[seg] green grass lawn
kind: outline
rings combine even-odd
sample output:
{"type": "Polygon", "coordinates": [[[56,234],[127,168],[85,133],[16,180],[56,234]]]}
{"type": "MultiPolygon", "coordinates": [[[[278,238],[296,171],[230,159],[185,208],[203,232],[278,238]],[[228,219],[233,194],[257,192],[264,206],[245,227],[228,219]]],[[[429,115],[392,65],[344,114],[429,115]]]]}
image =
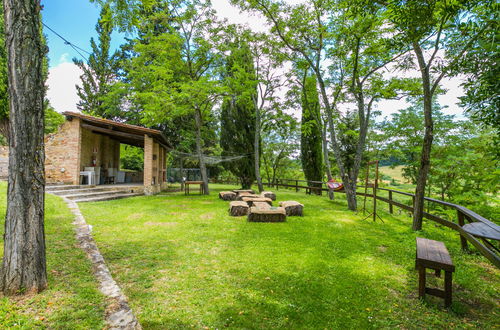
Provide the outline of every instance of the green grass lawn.
{"type": "Polygon", "coordinates": [[[327,198],[280,190],[276,192],[279,200],[297,200],[305,205],[305,217],[289,217],[286,223],[248,223],[245,217],[236,218],[227,216],[228,203],[217,199],[217,191],[230,187],[213,184],[211,196],[192,195],[187,197],[178,193],[94,203],[79,204],[87,220],[93,226],[95,238],[114,276],[129,298],[131,306],[145,329],[185,328],[291,328],[339,328],[400,327],[406,328],[465,327],[493,328],[499,326],[500,272],[480,255],[469,255],[461,253],[458,234],[429,222],[424,222],[424,231],[417,233],[411,231],[410,218],[404,214],[392,216],[382,212],[385,223],[361,220],[365,217],[348,211],[342,194],[337,194],[337,201],[331,202],[327,198]],[[416,235],[446,242],[457,268],[453,280],[454,298],[451,310],[444,309],[442,299],[430,297],[424,303],[417,298],[417,274],[414,267],[416,235]]]}
{"type": "MultiPolygon", "coordinates": [[[[91,271],[91,265],[82,250],[77,247],[72,223],[73,217],[63,201],[59,198],[47,194],[46,199],[46,208],[45,227],[47,251],[48,289],[37,295],[14,297],[9,298],[0,296],[0,329],[38,329],[42,328],[59,329],[101,329],[105,326],[104,321],[104,298],[100,293],[91,271]]],[[[0,211],[1,233],[3,238],[6,203],[6,182],[0,182],[0,211]]],[[[0,245],[0,255],[3,255],[3,240],[0,245]]]]}

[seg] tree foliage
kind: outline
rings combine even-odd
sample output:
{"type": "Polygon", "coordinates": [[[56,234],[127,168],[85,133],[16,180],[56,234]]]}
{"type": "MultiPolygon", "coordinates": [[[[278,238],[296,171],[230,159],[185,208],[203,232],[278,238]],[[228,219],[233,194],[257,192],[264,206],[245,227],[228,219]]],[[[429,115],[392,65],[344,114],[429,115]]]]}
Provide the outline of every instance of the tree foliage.
{"type": "Polygon", "coordinates": [[[249,189],[255,179],[254,137],[255,137],[255,110],[254,100],[257,96],[255,70],[253,66],[253,59],[248,44],[237,39],[230,46],[230,55],[226,57],[226,69],[223,75],[224,82],[227,87],[227,95],[224,99],[221,108],[221,124],[220,143],[223,151],[222,156],[244,156],[244,158],[230,162],[226,162],[224,166],[239,178],[243,189],[249,189]]]}
{"type": "MultiPolygon", "coordinates": [[[[323,181],[323,165],[322,142],[320,104],[316,86],[316,80],[315,76],[308,75],[306,71],[303,78],[302,83],[301,105],[302,103],[301,136],[301,159],[302,167],[306,180],[311,181],[323,181]]],[[[321,186],[321,184],[309,183],[308,186],[321,186]]]]}

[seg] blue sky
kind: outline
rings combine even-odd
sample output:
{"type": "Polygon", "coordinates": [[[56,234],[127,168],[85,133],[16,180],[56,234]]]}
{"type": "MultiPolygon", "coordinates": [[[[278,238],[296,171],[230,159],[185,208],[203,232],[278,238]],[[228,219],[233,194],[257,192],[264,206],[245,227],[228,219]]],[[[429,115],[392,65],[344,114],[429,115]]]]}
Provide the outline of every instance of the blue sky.
{"type": "MultiPolygon", "coordinates": [[[[99,16],[100,9],[95,3],[91,3],[87,0],[42,0],[43,9],[42,14],[43,22],[62,36],[72,43],[90,52],[90,37],[96,37],[95,26],[99,16]]],[[[81,56],[71,47],[49,30],[44,27],[44,32],[48,39],[50,67],[56,66],[62,62],[71,62],[73,57],[81,58],[81,56]]],[[[123,36],[114,32],[112,40],[113,47],[118,47],[123,41],[123,36]]],[[[83,56],[87,54],[82,52],[83,56]]]]}

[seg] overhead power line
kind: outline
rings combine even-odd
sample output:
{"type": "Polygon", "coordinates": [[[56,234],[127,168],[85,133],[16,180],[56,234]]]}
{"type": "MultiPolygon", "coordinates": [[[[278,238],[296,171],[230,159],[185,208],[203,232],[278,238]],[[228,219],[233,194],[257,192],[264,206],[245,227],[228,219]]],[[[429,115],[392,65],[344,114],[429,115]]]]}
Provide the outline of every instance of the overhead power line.
{"type": "Polygon", "coordinates": [[[84,59],[86,59],[86,58],[80,51],[87,53],[89,55],[91,55],[91,53],[84,49],[72,43],[44,23],[42,21],[43,26],[45,27],[57,36],[64,41],[65,44],[70,46],[71,47],[84,59]]]}

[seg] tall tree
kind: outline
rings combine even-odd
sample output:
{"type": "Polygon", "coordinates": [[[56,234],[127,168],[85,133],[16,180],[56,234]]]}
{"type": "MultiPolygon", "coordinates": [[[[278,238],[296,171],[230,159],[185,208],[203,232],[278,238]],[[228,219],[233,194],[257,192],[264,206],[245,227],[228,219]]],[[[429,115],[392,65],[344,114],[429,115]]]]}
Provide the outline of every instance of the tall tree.
{"type": "MultiPolygon", "coordinates": [[[[302,108],[301,131],[301,158],[302,166],[306,180],[311,181],[323,181],[323,176],[322,131],[319,96],[318,97],[316,79],[314,75],[308,75],[307,71],[303,74],[301,100],[302,108]]],[[[321,183],[315,183],[309,182],[307,186],[322,187],[321,183]]],[[[314,191],[318,194],[322,192],[319,190],[314,191]]]]}
{"type": "Polygon", "coordinates": [[[356,189],[357,181],[373,106],[378,99],[386,97],[389,89],[379,71],[400,55],[390,38],[391,26],[384,23],[379,14],[381,7],[367,1],[325,1],[315,0],[297,5],[289,5],[284,2],[268,0],[234,0],[242,9],[260,12],[272,26],[272,31],[293,54],[295,60],[307,63],[316,76],[319,90],[329,129],[331,144],[344,185],[349,209],[357,210],[356,189]],[[335,122],[339,115],[336,107],[342,94],[330,93],[332,85],[339,85],[349,88],[342,93],[349,93],[357,106],[359,126],[359,136],[353,168],[348,168],[342,163],[341,148],[337,135],[335,122]]]}
{"type": "MultiPolygon", "coordinates": [[[[9,112],[8,89],[7,61],[7,56],[5,47],[0,47],[0,134],[4,136],[7,141],[9,137],[9,112]]],[[[0,9],[0,45],[5,45],[4,21],[3,6],[0,9]]]]}
{"type": "Polygon", "coordinates": [[[420,70],[424,113],[424,125],[425,129],[414,201],[413,222],[412,229],[421,231],[424,207],[426,184],[430,168],[431,154],[434,131],[432,99],[436,92],[442,79],[450,73],[450,69],[456,65],[461,58],[484,33],[492,22],[486,22],[465,40],[460,45],[448,58],[441,58],[438,53],[445,51],[449,42],[447,34],[458,28],[456,22],[467,18],[466,14],[469,7],[478,1],[415,0],[399,1],[394,0],[385,3],[391,21],[399,31],[399,36],[395,38],[411,46],[417,62],[416,67],[420,70]]]}
{"type": "Polygon", "coordinates": [[[31,293],[43,291],[47,285],[44,226],[44,191],[45,184],[44,161],[44,94],[45,90],[43,74],[44,58],[46,51],[41,35],[40,2],[28,0],[4,0],[5,29],[8,70],[10,113],[10,125],[9,178],[4,243],[4,254],[0,278],[1,290],[6,294],[31,293]]]}
{"type": "Polygon", "coordinates": [[[226,59],[226,69],[224,75],[225,84],[228,88],[228,96],[224,99],[221,109],[221,133],[220,143],[223,150],[222,156],[244,156],[244,158],[230,162],[225,163],[225,167],[240,179],[243,189],[249,189],[256,178],[255,163],[254,150],[256,144],[260,145],[260,139],[255,141],[256,134],[255,130],[256,123],[255,119],[256,115],[254,101],[257,97],[255,70],[253,64],[253,60],[248,44],[238,38],[232,43],[230,55],[226,59]]]}
{"type": "Polygon", "coordinates": [[[96,29],[98,36],[98,43],[92,37],[90,41],[92,52],[86,62],[80,59],[73,59],[74,63],[84,72],[80,77],[82,86],[76,85],[77,93],[80,99],[77,105],[78,109],[85,113],[111,119],[115,118],[115,111],[110,107],[112,103],[108,102],[110,89],[115,82],[116,78],[118,51],[111,55],[110,50],[111,35],[114,29],[110,6],[106,4],[102,7],[96,29]]]}

